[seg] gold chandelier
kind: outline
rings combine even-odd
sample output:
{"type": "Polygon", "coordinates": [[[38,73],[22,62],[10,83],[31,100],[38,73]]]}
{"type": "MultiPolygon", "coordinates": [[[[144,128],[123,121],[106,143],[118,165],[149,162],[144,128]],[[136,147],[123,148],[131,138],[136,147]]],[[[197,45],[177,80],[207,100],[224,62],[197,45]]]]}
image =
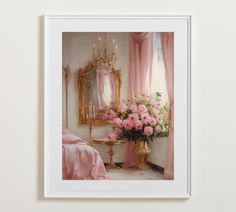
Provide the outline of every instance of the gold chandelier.
{"type": "Polygon", "coordinates": [[[97,40],[97,42],[93,44],[93,56],[91,61],[90,62],[96,69],[97,70],[102,68],[105,72],[106,69],[107,71],[111,70],[114,66],[116,62],[117,58],[117,51],[118,47],[115,43],[115,41],[114,39],[110,39],[108,34],[106,31],[105,33],[101,33],[97,40]]]}

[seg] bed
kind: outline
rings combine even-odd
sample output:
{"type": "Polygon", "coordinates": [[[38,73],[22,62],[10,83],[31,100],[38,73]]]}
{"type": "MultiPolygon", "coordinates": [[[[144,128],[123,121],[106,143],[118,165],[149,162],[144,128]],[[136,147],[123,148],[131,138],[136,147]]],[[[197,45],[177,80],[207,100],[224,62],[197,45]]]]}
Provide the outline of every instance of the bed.
{"type": "Polygon", "coordinates": [[[63,180],[102,180],[109,179],[105,168],[102,160],[97,150],[92,147],[84,140],[77,136],[73,134],[68,130],[64,128],[62,135],[62,159],[63,157],[62,164],[63,180]]]}

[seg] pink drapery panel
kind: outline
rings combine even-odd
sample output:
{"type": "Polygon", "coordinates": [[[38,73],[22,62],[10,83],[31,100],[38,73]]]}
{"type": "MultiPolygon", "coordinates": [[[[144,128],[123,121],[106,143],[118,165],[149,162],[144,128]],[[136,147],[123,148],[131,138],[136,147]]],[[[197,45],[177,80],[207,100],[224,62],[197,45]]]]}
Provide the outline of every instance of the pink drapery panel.
{"type": "Polygon", "coordinates": [[[166,73],[166,78],[167,88],[170,105],[170,117],[171,123],[168,140],[167,145],[167,158],[166,165],[164,171],[164,178],[167,179],[174,179],[174,33],[172,32],[162,32],[161,35],[161,40],[163,55],[164,62],[166,73]]]}
{"type": "MultiPolygon", "coordinates": [[[[143,93],[149,93],[150,87],[152,69],[153,49],[153,32],[133,32],[129,34],[130,55],[129,68],[129,76],[130,94],[131,100],[136,94],[143,93]]],[[[137,163],[137,159],[134,153],[134,142],[129,142],[127,147],[125,159],[124,167],[127,168],[135,167],[137,163]]]]}
{"type": "Polygon", "coordinates": [[[152,70],[153,48],[153,33],[151,32],[132,32],[134,33],[129,33],[130,51],[129,71],[130,89],[130,94],[132,99],[136,94],[137,94],[141,92],[144,93],[148,93],[150,89],[150,82],[152,70]]]}

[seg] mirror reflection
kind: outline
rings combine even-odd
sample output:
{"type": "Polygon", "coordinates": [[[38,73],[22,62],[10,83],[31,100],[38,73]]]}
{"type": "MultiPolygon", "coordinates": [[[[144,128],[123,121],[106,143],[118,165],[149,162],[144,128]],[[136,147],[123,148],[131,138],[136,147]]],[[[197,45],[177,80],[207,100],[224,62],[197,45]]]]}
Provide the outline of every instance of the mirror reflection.
{"type": "Polygon", "coordinates": [[[80,69],[78,75],[78,92],[79,94],[78,98],[79,104],[79,124],[84,124],[88,123],[89,117],[93,117],[94,121],[94,124],[100,125],[109,123],[109,118],[106,112],[111,105],[112,104],[118,104],[120,100],[120,87],[121,83],[120,76],[120,71],[113,68],[105,64],[97,68],[90,62],[84,69],[80,69]],[[90,109],[94,107],[96,109],[90,109]]]}
{"type": "Polygon", "coordinates": [[[80,69],[78,74],[79,102],[79,124],[87,123],[92,117],[94,124],[104,124],[110,122],[108,121],[114,117],[108,117],[106,112],[110,105],[119,103],[120,99],[120,71],[114,69],[114,65],[117,59],[117,50],[118,46],[115,44],[115,40],[110,38],[108,33],[102,33],[98,38],[96,43],[93,44],[92,47],[93,52],[92,57],[85,69],[80,69]]]}

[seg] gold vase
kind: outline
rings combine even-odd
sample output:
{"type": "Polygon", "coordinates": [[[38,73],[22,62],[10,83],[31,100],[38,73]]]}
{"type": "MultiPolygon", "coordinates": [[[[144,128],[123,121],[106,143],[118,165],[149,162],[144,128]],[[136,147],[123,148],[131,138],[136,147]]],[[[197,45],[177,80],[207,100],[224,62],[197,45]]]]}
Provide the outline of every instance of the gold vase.
{"type": "Polygon", "coordinates": [[[137,164],[138,169],[144,170],[145,169],[149,168],[149,165],[147,163],[147,158],[151,152],[150,148],[148,147],[147,142],[141,141],[137,141],[135,145],[135,153],[138,159],[138,166],[137,164]]]}

